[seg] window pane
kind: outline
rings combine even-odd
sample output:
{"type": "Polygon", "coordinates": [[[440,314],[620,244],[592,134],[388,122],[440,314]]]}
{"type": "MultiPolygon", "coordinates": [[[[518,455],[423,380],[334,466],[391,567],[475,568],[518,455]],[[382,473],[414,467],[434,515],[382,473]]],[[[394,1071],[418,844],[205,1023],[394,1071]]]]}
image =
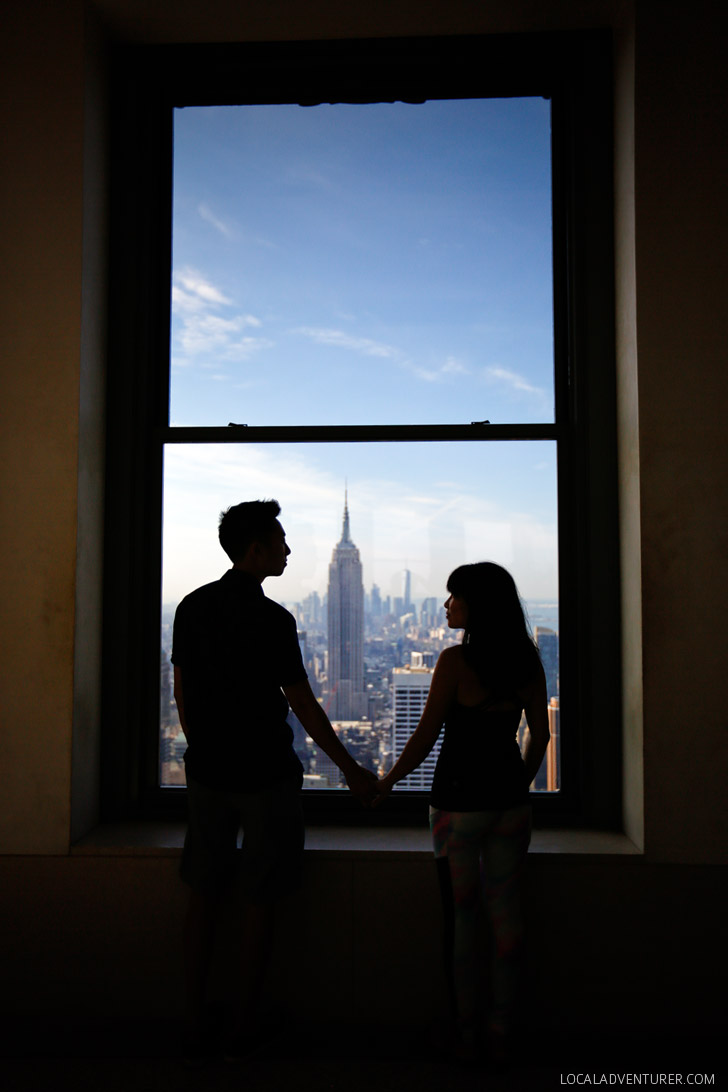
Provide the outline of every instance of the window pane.
{"type": "Polygon", "coordinates": [[[175,110],[171,420],[172,425],[424,423],[490,421],[494,423],[553,421],[553,381],[550,104],[539,97],[360,105],[191,107],[175,110]]]}
{"type": "MultiPolygon", "coordinates": [[[[216,538],[220,511],[243,500],[274,496],[282,506],[281,518],[292,552],[285,575],[265,581],[264,592],[294,613],[311,684],[351,752],[374,769],[387,770],[420,716],[437,654],[460,636],[446,627],[442,607],[448,573],[461,563],[490,559],[504,565],[514,575],[539,641],[552,699],[553,748],[535,788],[558,788],[558,589],[555,443],[514,441],[485,443],[413,443],[168,445],[165,454],[160,780],[163,785],[183,784],[182,754],[185,746],[171,692],[170,654],[174,609],[181,598],[197,586],[219,578],[230,565],[216,538]]],[[[338,787],[338,772],[294,722],[296,744],[310,787],[338,787]]],[[[433,762],[401,786],[402,790],[429,786],[433,762]]]]}

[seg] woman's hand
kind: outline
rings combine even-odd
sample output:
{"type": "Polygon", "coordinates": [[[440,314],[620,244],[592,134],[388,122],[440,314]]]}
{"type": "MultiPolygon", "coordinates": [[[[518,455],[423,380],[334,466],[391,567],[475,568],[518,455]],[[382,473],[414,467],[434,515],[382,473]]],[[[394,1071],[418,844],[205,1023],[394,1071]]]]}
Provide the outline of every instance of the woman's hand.
{"type": "Polygon", "coordinates": [[[394,786],[394,782],[390,778],[389,774],[380,779],[374,787],[375,791],[375,795],[370,806],[373,807],[378,807],[381,802],[388,796],[394,786]]]}

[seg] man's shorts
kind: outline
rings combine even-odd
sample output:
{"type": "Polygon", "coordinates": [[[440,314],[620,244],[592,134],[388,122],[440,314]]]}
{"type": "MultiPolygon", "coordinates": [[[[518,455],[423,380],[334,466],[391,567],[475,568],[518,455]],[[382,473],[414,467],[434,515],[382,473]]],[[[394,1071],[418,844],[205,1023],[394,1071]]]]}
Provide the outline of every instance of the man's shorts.
{"type": "Polygon", "coordinates": [[[300,885],[304,839],[304,826],[299,785],[290,781],[279,782],[257,793],[240,793],[203,786],[188,778],[187,789],[189,820],[180,869],[181,879],[195,890],[209,896],[223,895],[259,903],[272,902],[300,885]],[[242,848],[238,848],[238,834],[243,828],[242,848]]]}

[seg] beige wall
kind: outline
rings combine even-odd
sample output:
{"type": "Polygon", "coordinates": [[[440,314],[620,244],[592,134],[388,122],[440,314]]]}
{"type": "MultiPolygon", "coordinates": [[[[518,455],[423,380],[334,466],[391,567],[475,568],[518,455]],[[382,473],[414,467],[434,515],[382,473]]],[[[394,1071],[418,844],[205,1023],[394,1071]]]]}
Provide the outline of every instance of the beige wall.
{"type": "MultiPolygon", "coordinates": [[[[648,929],[648,910],[676,917],[672,971],[685,979],[702,909],[726,852],[725,715],[719,702],[726,616],[726,384],[726,159],[724,119],[728,110],[719,7],[706,1],[503,3],[308,0],[248,3],[97,0],[112,33],[147,41],[405,34],[614,26],[618,48],[616,222],[621,513],[625,663],[626,827],[646,857],[596,860],[544,856],[531,865],[540,936],[562,935],[565,905],[576,907],[591,925],[581,938],[596,981],[616,983],[609,953],[615,947],[639,957],[643,999],[665,1006],[660,977],[667,936],[648,929]],[[686,896],[691,884],[701,899],[686,896]]],[[[15,895],[5,904],[16,972],[45,951],[61,985],[69,965],[57,942],[83,951],[92,976],[110,951],[108,927],[115,905],[121,915],[119,950],[127,953],[123,973],[140,982],[153,942],[134,943],[138,929],[159,937],[179,920],[180,895],[169,859],[70,858],[72,737],[74,724],[74,639],[76,643],[76,741],[83,759],[96,728],[99,511],[103,340],[103,114],[95,98],[97,46],[79,0],[5,0],[0,40],[3,126],[0,210],[5,280],[0,321],[2,373],[0,473],[2,479],[0,713],[2,717],[0,827],[0,883],[15,895]],[[53,944],[42,898],[49,888],[63,901],[53,944]]],[[[356,858],[359,863],[320,863],[309,895],[324,915],[348,869],[347,921],[353,921],[358,891],[395,881],[388,863],[356,858]]],[[[411,895],[401,904],[433,923],[431,872],[424,862],[411,866],[411,895]]],[[[544,988],[559,968],[543,953],[533,963],[544,988]]],[[[404,959],[419,967],[416,946],[427,940],[403,933],[404,959]]],[[[367,963],[355,929],[349,936],[352,966],[367,963]]],[[[87,800],[79,810],[81,826],[94,817],[87,800]]],[[[414,977],[421,998],[428,985],[424,971],[414,977]]],[[[579,1003],[562,1002],[577,1020],[579,1003]]]]}
{"type": "Polygon", "coordinates": [[[725,438],[728,326],[725,292],[728,281],[728,228],[724,182],[728,169],[725,127],[728,82],[725,76],[726,12],[721,4],[638,4],[636,45],[635,176],[636,208],[636,319],[638,360],[643,617],[645,820],[647,850],[656,859],[691,861],[725,860],[728,812],[723,802],[726,766],[726,716],[719,701],[725,670],[728,534],[726,511],[728,492],[728,445],[725,438]]]}
{"type": "Polygon", "coordinates": [[[68,848],[73,687],[74,600],[75,596],[82,242],[83,68],[82,3],[4,5],[0,65],[2,83],[3,168],[0,172],[4,288],[0,321],[2,380],[0,439],[2,506],[0,585],[2,589],[2,653],[0,657],[0,701],[2,705],[1,764],[5,772],[0,847],[6,851],[64,853],[68,848]]]}

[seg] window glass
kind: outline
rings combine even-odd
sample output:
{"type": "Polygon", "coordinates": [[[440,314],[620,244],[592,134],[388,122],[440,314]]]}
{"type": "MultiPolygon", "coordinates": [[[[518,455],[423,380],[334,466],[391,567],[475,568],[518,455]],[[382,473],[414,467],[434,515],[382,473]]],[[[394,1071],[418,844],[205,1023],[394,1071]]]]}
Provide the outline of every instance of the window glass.
{"type": "Polygon", "coordinates": [[[170,413],[171,425],[271,425],[471,422],[551,422],[554,415],[553,375],[550,103],[536,97],[358,105],[188,107],[175,109],[172,335],[170,413]]]}
{"type": "MultiPolygon", "coordinates": [[[[274,496],[282,506],[281,518],[292,553],[284,575],[266,580],[263,590],[295,615],[310,682],[349,749],[372,768],[385,771],[418,721],[437,654],[461,635],[446,628],[443,606],[447,575],[459,564],[486,559],[501,563],[514,575],[540,645],[550,689],[553,742],[535,789],[558,789],[558,575],[556,445],[552,441],[443,443],[171,444],[165,446],[160,779],[162,785],[183,785],[182,755],[185,747],[172,697],[170,657],[174,608],[187,591],[221,576],[230,565],[216,540],[219,512],[242,500],[274,496]],[[333,634],[347,609],[349,631],[338,638],[356,648],[348,662],[333,634]],[[343,543],[350,570],[333,593],[343,543]],[[329,613],[331,594],[349,598],[336,616],[329,613]]],[[[311,788],[337,788],[339,774],[292,720],[298,750],[311,788]]],[[[428,788],[433,766],[431,761],[398,790],[428,788]]]]}

